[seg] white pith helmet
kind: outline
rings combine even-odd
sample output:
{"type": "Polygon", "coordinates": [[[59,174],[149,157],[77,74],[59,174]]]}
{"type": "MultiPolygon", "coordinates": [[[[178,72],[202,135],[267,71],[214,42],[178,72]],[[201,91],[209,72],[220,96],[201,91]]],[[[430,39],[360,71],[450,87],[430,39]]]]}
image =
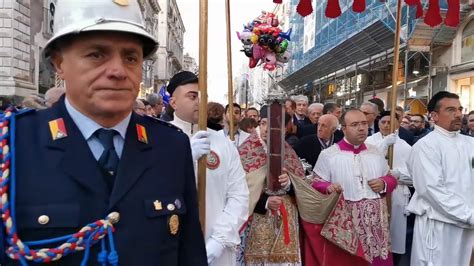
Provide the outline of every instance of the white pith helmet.
{"type": "Polygon", "coordinates": [[[153,36],[146,31],[143,22],[142,14],[137,0],[57,0],[57,4],[54,13],[54,35],[47,43],[44,50],[47,56],[52,48],[54,42],[63,37],[72,34],[78,34],[82,32],[101,31],[109,31],[135,34],[143,40],[143,54],[145,58],[153,55],[157,48],[157,42],[153,36]]]}

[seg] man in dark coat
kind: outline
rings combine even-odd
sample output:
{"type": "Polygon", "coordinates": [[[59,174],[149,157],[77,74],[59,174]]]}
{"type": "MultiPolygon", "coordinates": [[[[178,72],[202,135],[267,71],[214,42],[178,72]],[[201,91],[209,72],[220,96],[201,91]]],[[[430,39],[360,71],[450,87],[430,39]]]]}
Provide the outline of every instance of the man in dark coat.
{"type": "Polygon", "coordinates": [[[305,160],[314,167],[318,158],[320,152],[324,149],[341,140],[343,138],[335,135],[335,134],[338,123],[337,119],[335,116],[327,114],[320,117],[318,125],[317,135],[309,135],[302,138],[295,147],[295,151],[299,157],[305,160]]]}
{"type": "Polygon", "coordinates": [[[0,265],[17,265],[19,262],[9,259],[21,260],[23,265],[32,260],[43,263],[59,259],[58,265],[102,265],[107,262],[114,265],[207,265],[205,246],[198,218],[196,187],[189,141],[186,135],[173,126],[153,118],[139,116],[131,111],[137,96],[142,75],[142,61],[155,52],[157,43],[135,19],[141,17],[137,1],[107,1],[103,0],[85,3],[78,1],[60,1],[56,7],[56,16],[64,19],[55,24],[55,33],[45,49],[57,73],[66,83],[66,96],[50,109],[19,114],[12,118],[10,151],[15,151],[11,167],[11,182],[9,188],[3,187],[1,193],[10,193],[8,205],[3,201],[2,214],[5,230],[1,234],[5,240],[8,258],[0,265]],[[51,248],[45,252],[39,248],[51,248]]]}

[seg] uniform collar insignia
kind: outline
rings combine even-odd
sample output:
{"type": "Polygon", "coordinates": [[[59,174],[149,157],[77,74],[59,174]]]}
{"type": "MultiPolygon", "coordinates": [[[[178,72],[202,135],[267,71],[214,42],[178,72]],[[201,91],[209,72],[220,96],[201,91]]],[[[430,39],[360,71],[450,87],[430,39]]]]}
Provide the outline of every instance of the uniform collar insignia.
{"type": "Polygon", "coordinates": [[[139,141],[143,143],[148,144],[148,141],[146,129],[145,127],[139,124],[136,124],[136,125],[138,140],[139,141]]]}
{"type": "Polygon", "coordinates": [[[56,140],[64,138],[68,136],[66,128],[64,122],[63,118],[58,118],[60,119],[57,119],[49,121],[49,126],[51,134],[53,140],[56,140]]]}

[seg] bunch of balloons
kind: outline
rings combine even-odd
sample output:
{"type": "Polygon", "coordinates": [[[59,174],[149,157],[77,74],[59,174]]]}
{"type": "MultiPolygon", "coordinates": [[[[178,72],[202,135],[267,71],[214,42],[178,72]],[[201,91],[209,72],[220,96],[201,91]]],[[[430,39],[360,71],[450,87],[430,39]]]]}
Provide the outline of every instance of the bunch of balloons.
{"type": "Polygon", "coordinates": [[[263,65],[263,68],[268,71],[273,71],[279,66],[281,67],[290,60],[291,54],[287,51],[292,30],[291,27],[287,32],[283,32],[279,25],[279,21],[276,15],[273,13],[262,11],[262,14],[251,22],[244,26],[244,30],[241,32],[236,32],[243,45],[243,50],[241,50],[249,59],[249,67],[253,68],[259,65],[263,65]]]}

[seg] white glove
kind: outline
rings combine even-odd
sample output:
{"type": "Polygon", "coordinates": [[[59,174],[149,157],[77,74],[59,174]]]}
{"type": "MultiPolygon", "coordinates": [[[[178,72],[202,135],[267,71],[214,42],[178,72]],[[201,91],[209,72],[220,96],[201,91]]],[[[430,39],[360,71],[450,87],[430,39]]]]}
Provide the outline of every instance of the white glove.
{"type": "Polygon", "coordinates": [[[190,143],[191,143],[192,154],[193,160],[197,160],[202,157],[202,156],[210,153],[210,142],[208,138],[210,134],[206,131],[198,131],[195,135],[191,137],[190,143]]]}
{"type": "Polygon", "coordinates": [[[397,140],[397,135],[394,133],[388,135],[383,138],[383,143],[386,148],[387,148],[391,145],[395,144],[397,140]]]}
{"type": "Polygon", "coordinates": [[[223,245],[216,240],[212,238],[209,238],[206,244],[206,248],[207,254],[208,263],[210,266],[213,261],[221,256],[225,248],[223,245]]]}

